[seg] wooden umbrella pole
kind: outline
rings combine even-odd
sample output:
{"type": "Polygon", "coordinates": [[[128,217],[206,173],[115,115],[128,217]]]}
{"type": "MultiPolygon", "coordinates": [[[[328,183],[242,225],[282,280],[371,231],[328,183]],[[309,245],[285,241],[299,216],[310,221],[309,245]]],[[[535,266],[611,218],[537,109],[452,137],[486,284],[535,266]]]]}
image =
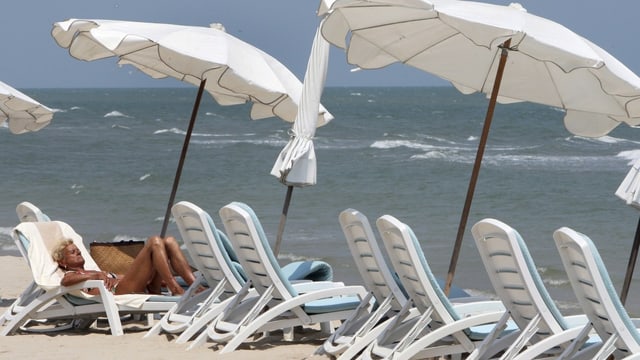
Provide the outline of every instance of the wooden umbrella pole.
{"type": "Polygon", "coordinates": [[[285,225],[288,213],[288,211],[292,196],[293,186],[289,184],[287,191],[280,220],[276,242],[274,248],[274,253],[276,256],[278,255],[282,240],[285,225]]]}
{"type": "Polygon", "coordinates": [[[640,246],[640,220],[639,218],[632,249],[630,255],[626,273],[622,289],[621,290],[620,299],[623,305],[625,304],[627,298],[630,285],[633,275],[636,263],[638,253],[640,246]]]}
{"type": "Polygon", "coordinates": [[[483,156],[491,124],[499,90],[505,67],[511,39],[503,42],[500,60],[491,94],[490,101],[487,111],[480,141],[478,147],[465,201],[459,224],[458,231],[451,259],[444,290],[445,294],[448,295],[451,288],[456,267],[459,256],[471,205],[473,198],[483,156]]]}
{"type": "Polygon", "coordinates": [[[171,209],[174,202],[182,171],[189,145],[191,136],[204,90],[207,79],[203,79],[200,84],[196,98],[193,107],[191,117],[185,137],[180,157],[173,184],[166,210],[160,235],[161,237],[165,237],[171,212],[171,209]]]}

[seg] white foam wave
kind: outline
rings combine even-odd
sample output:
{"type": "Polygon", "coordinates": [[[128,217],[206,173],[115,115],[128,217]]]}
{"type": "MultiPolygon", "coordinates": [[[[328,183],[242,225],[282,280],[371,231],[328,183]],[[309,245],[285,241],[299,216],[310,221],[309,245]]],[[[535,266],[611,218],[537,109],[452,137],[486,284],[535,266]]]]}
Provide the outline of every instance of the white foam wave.
{"type": "Polygon", "coordinates": [[[172,128],[168,129],[161,129],[154,131],[154,135],[156,134],[171,133],[183,135],[187,134],[186,133],[186,132],[180,129],[176,128],[172,128]]]}
{"type": "Polygon", "coordinates": [[[410,159],[444,159],[449,157],[448,155],[443,152],[439,151],[430,151],[428,152],[423,154],[415,155],[411,156],[410,159]]]}
{"type": "Polygon", "coordinates": [[[395,148],[404,147],[414,149],[433,149],[434,146],[423,144],[418,143],[414,141],[406,140],[383,140],[379,141],[375,141],[370,147],[380,149],[391,149],[395,148]]]}
{"type": "MultiPolygon", "coordinates": [[[[169,129],[160,129],[156,130],[153,134],[160,134],[169,133],[181,135],[186,135],[186,131],[183,130],[178,128],[171,128],[169,129]]],[[[232,134],[222,134],[200,133],[192,133],[191,136],[194,137],[222,137],[235,136],[232,134]]]]}
{"type": "Polygon", "coordinates": [[[0,251],[16,251],[18,250],[12,237],[12,230],[14,230],[10,227],[0,227],[0,251]]]}
{"type": "Polygon", "coordinates": [[[633,165],[633,164],[636,160],[640,159],[640,149],[635,149],[637,150],[630,150],[619,152],[616,156],[624,159],[629,160],[628,165],[633,165]]]}
{"type": "Polygon", "coordinates": [[[122,234],[118,234],[117,236],[116,234],[112,240],[112,242],[126,241],[125,242],[132,240],[135,241],[145,241],[146,239],[147,238],[138,237],[130,235],[122,234]]]}
{"type": "Polygon", "coordinates": [[[131,128],[126,126],[115,124],[114,125],[113,123],[112,128],[116,128],[129,130],[131,128]]]}
{"type": "Polygon", "coordinates": [[[147,178],[151,176],[152,175],[148,173],[146,174],[145,174],[139,178],[139,181],[143,181],[147,179],[147,178]]]}
{"type": "Polygon", "coordinates": [[[79,106],[78,106],[74,106],[69,109],[71,110],[78,110],[83,108],[79,106]]]}
{"type": "Polygon", "coordinates": [[[130,118],[131,116],[126,115],[118,111],[116,111],[114,110],[104,115],[103,117],[123,117],[130,118]]]}
{"type": "Polygon", "coordinates": [[[544,279],[543,282],[548,285],[555,287],[560,287],[569,284],[569,281],[565,279],[544,279]]]}
{"type": "Polygon", "coordinates": [[[54,113],[66,113],[67,111],[67,110],[55,108],[51,108],[51,111],[54,113]]]}
{"type": "Polygon", "coordinates": [[[284,260],[295,261],[303,261],[316,260],[320,260],[320,258],[316,258],[303,256],[290,253],[286,254],[282,253],[278,255],[278,259],[284,260]]]}

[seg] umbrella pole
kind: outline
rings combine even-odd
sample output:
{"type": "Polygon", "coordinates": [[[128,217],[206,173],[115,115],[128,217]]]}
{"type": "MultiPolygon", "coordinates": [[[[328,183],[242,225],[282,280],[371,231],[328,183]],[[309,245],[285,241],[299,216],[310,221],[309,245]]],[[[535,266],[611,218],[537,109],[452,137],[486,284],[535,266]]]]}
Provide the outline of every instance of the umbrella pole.
{"type": "Polygon", "coordinates": [[[623,305],[625,304],[636,263],[639,247],[640,249],[640,219],[639,219],[631,252],[624,281],[622,291],[621,289],[620,299],[623,305]]]}
{"type": "Polygon", "coordinates": [[[501,55],[487,111],[480,141],[478,147],[474,164],[463,209],[461,216],[456,239],[445,284],[444,292],[448,296],[452,284],[456,266],[459,256],[463,238],[477,181],[486,144],[490,128],[502,78],[508,54],[508,49],[510,45],[510,39],[503,43],[502,48],[501,55]]]}
{"type": "Polygon", "coordinates": [[[288,211],[289,206],[291,201],[293,186],[289,184],[287,191],[280,220],[276,242],[274,248],[274,253],[277,257],[279,250],[281,244],[288,211]]]}
{"type": "Polygon", "coordinates": [[[203,92],[206,84],[206,79],[203,79],[200,84],[197,95],[193,107],[191,117],[185,137],[182,149],[171,192],[167,206],[160,236],[164,237],[166,234],[172,206],[174,202],[184,163],[188,149],[192,132],[194,126],[203,92]]]}

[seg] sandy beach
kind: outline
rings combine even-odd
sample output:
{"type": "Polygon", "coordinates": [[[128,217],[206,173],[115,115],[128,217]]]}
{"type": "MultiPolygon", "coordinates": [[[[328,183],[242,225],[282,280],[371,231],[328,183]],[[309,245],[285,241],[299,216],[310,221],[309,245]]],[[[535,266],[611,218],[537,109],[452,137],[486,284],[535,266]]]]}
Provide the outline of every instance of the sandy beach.
{"type": "MultiPolygon", "coordinates": [[[[45,334],[20,333],[10,336],[0,338],[0,359],[13,359],[32,358],[36,356],[45,356],[50,359],[103,359],[134,358],[138,360],[153,359],[268,359],[329,359],[325,356],[313,355],[314,351],[323,341],[324,335],[312,329],[296,329],[296,336],[294,342],[283,342],[277,334],[253,343],[244,345],[233,353],[220,355],[215,344],[210,343],[200,348],[186,351],[186,346],[173,343],[174,336],[165,334],[152,338],[143,338],[147,329],[146,324],[133,322],[123,324],[126,335],[119,337],[110,336],[108,328],[98,326],[82,331],[67,331],[45,334]]],[[[0,282],[0,310],[2,314],[31,281],[31,276],[26,262],[20,257],[0,256],[0,273],[5,274],[0,282]]]]}

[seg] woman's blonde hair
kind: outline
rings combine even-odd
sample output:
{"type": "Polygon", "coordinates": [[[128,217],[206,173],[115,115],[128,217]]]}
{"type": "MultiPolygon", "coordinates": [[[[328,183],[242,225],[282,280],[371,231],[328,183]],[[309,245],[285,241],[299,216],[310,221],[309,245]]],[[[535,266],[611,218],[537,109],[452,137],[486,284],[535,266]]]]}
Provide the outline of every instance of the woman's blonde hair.
{"type": "Polygon", "coordinates": [[[54,260],[54,261],[59,262],[64,259],[64,252],[67,246],[71,244],[73,244],[73,240],[68,238],[62,238],[58,243],[54,249],[52,256],[54,260]]]}

